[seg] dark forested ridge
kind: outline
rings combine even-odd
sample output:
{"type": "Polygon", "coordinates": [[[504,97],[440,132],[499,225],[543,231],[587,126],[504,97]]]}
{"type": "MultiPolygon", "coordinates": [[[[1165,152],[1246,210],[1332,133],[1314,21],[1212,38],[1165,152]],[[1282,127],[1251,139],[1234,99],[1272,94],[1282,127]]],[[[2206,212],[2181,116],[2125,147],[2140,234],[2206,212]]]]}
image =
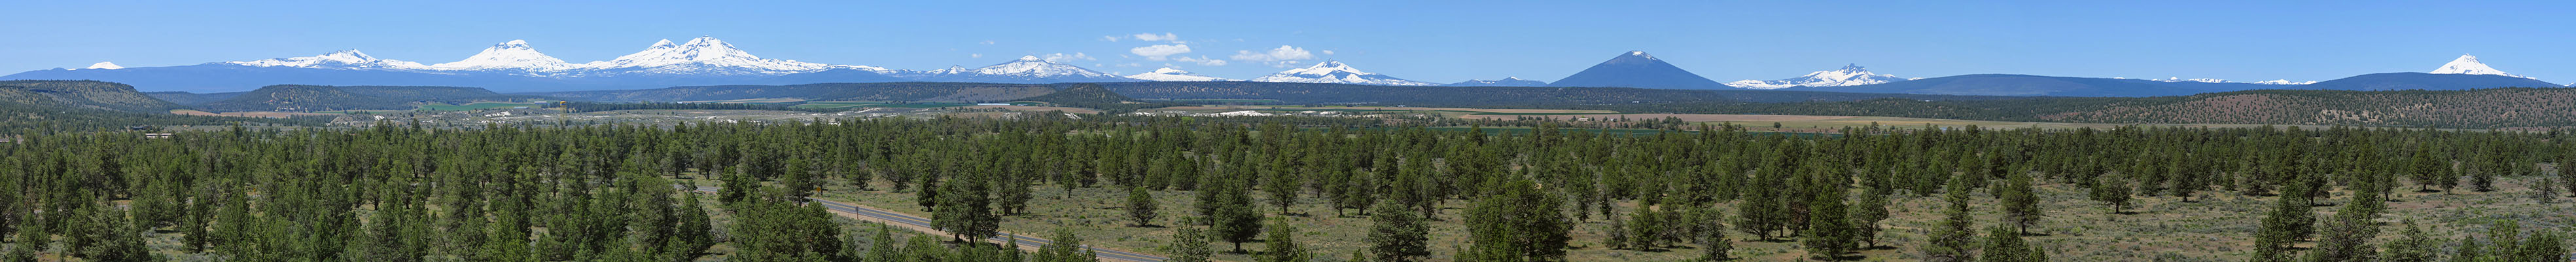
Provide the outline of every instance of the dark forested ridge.
{"type": "Polygon", "coordinates": [[[217,112],[260,111],[303,111],[362,110],[406,110],[415,108],[419,103],[446,103],[459,104],[480,101],[500,101],[546,99],[539,96],[498,94],[480,88],[462,87],[400,86],[327,86],[305,85],[273,85],[194,106],[198,109],[217,112]]]}
{"type": "MultiPolygon", "coordinates": [[[[423,130],[389,122],[354,130],[180,132],[174,139],[146,139],[119,132],[32,136],[0,146],[0,234],[13,235],[7,258],[62,257],[117,261],[150,256],[257,261],[686,261],[707,258],[771,261],[1087,261],[1081,251],[1052,249],[1031,255],[937,239],[996,237],[1003,220],[1048,218],[1035,203],[1118,203],[1033,197],[1045,191],[1115,190],[1134,208],[1151,208],[1156,197],[1190,197],[1196,205],[1159,208],[1181,216],[1116,217],[1115,222],[1053,224],[1057,232],[1096,230],[1175,232],[1157,251],[1184,261],[1370,257],[1379,261],[1561,261],[1603,254],[1655,255],[1680,248],[1709,257],[1961,259],[1983,257],[2014,261],[2124,261],[2134,241],[2222,242],[2252,248],[2187,254],[2208,259],[2416,254],[2447,239],[2380,238],[2382,214],[2465,236],[2460,226],[2490,222],[2384,201],[2438,201],[2448,195],[2530,191],[2508,204],[2555,203],[2575,184],[2507,184],[2576,178],[2576,145],[2561,134],[2334,128],[2322,129],[1847,130],[1843,136],[1778,136],[1713,126],[1709,131],[1621,135],[1543,127],[1525,132],[1448,131],[1419,128],[1310,128],[1164,117],[1089,119],[1040,115],[1025,119],[848,119],[829,124],[695,124],[661,128],[632,126],[500,127],[464,130],[423,130]],[[2226,238],[2086,237],[2112,228],[2198,232],[2108,219],[2089,229],[2037,226],[2069,217],[2130,214],[2229,215],[2243,212],[2209,208],[2145,210],[2130,203],[2216,201],[2282,203],[2257,231],[2216,230],[2226,238]],[[920,236],[898,248],[890,236],[862,237],[801,197],[916,196],[896,210],[927,212],[945,236],[920,236]],[[1795,241],[1800,249],[1732,252],[1725,247],[1795,241]],[[1936,223],[1897,225],[1890,216],[1943,213],[1936,223]],[[1358,239],[1314,232],[1364,232],[1367,241],[1313,245],[1315,239],[1358,239]],[[2036,204],[2078,191],[2099,204],[2036,204]],[[1354,215],[1381,222],[1357,224],[1291,223],[1354,215]],[[690,185],[719,185],[725,190],[708,196],[684,193],[690,185]],[[2342,209],[2319,223],[2310,202],[2342,209]],[[177,239],[177,244],[145,244],[147,239],[177,239]]],[[[2564,253],[2564,216],[2523,218],[2535,231],[2489,226],[2490,253],[2466,255],[2524,262],[2564,253]]],[[[1136,238],[1090,238],[1100,244],[1139,250],[1136,238]]]]}
{"type": "Polygon", "coordinates": [[[79,108],[144,113],[162,113],[182,106],[159,100],[136,91],[133,87],[117,83],[93,81],[64,81],[19,80],[15,81],[0,81],[0,103],[30,106],[79,108]]]}
{"type": "Polygon", "coordinates": [[[1019,100],[1044,102],[1060,106],[1083,108],[1099,109],[1105,112],[1131,112],[1138,109],[1178,106],[1183,104],[1166,102],[1141,102],[1124,95],[1109,90],[1097,84],[1075,84],[1065,89],[1044,95],[1026,98],[1019,100]]]}
{"type": "Polygon", "coordinates": [[[235,124],[258,125],[317,125],[327,119],[273,119],[188,116],[169,114],[170,110],[183,107],[136,92],[129,86],[115,83],[92,81],[61,81],[21,80],[17,81],[0,81],[0,134],[23,134],[65,131],[91,131],[115,129],[180,125],[224,125],[235,124]]]}

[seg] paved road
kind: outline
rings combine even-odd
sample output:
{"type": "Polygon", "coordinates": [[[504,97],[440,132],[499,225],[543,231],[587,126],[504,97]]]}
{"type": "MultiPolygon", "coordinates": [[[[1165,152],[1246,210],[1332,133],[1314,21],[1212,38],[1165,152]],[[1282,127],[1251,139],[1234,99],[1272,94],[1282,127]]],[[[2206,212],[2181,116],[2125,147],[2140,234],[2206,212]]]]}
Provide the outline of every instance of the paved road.
{"type": "MultiPolygon", "coordinates": [[[[807,198],[815,203],[820,204],[832,211],[846,213],[916,226],[924,228],[935,228],[929,219],[880,209],[855,205],[815,198],[807,198]]],[[[1096,252],[1100,258],[1107,260],[1159,262],[1170,258],[1145,254],[1101,248],[1091,247],[1092,251],[1096,252]]],[[[1013,241],[1022,246],[1035,247],[1043,247],[1054,243],[1048,240],[1003,232],[1005,236],[999,236],[987,239],[991,241],[1013,241]]],[[[698,186],[697,191],[709,193],[715,193],[721,187],[707,186],[698,186]]],[[[931,232],[937,234],[947,234],[943,232],[931,232]]]]}

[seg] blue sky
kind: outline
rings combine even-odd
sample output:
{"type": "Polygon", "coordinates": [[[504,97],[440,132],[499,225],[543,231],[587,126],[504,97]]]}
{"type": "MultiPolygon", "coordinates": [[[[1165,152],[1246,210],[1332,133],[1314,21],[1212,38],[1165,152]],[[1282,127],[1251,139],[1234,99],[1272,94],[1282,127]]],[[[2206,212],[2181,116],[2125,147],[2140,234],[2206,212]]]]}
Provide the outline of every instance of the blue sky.
{"type": "Polygon", "coordinates": [[[1435,83],[1514,76],[1551,82],[1628,50],[1641,50],[1714,80],[1780,79],[1854,63],[1907,78],[1996,73],[2097,77],[2326,80],[2365,73],[2428,71],[2462,54],[2475,54],[2498,69],[2557,83],[2576,81],[2576,19],[2567,18],[2576,2],[2220,1],[1475,1],[1122,1],[1097,3],[921,1],[863,3],[744,1],[318,1],[314,2],[5,1],[0,25],[0,71],[16,72],[112,61],[131,68],[314,55],[340,49],[358,49],[380,58],[439,64],[463,58],[495,43],[524,38],[540,51],[574,63],[604,60],[643,49],[656,40],[716,36],[760,57],[908,69],[990,65],[1023,55],[1084,54],[1092,58],[1073,62],[1095,70],[1133,74],[1169,65],[1209,75],[1244,79],[1283,70],[1269,51],[1288,45],[1308,54],[1294,61],[1339,60],[1367,71],[1435,83]],[[1191,51],[1152,61],[1133,49],[1154,45],[1187,45],[1191,51]],[[1176,36],[1179,42],[1138,40],[1138,33],[1176,36]],[[1228,61],[1223,66],[1173,60],[1175,56],[1228,61]]]}

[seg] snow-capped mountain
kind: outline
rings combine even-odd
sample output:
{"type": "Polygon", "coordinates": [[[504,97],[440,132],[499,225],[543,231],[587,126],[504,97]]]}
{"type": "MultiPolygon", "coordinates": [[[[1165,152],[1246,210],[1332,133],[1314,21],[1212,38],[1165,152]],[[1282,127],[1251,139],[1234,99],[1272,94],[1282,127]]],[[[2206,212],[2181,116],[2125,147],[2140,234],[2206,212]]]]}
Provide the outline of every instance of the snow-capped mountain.
{"type": "MultiPolygon", "coordinates": [[[[2169,77],[2164,79],[2148,78],[2142,78],[2134,80],[2142,80],[2162,82],[2177,83],[2187,82],[2194,83],[2222,83],[2245,84],[2285,85],[2301,85],[2315,83],[2319,81],[2294,81],[2282,79],[2252,82],[2242,82],[2230,81],[2222,79],[2206,78],[2183,79],[2178,77],[2169,77]]],[[[2131,79],[2129,78],[2115,77],[2111,79],[2131,79]]]]}
{"type": "Polygon", "coordinates": [[[1252,79],[1247,81],[1262,82],[1322,83],[1385,85],[1410,86],[1434,86],[1440,84],[1401,79],[1380,74],[1364,72],[1346,65],[1337,61],[1328,60],[1306,68],[1292,69],[1252,79]]]}
{"type": "Polygon", "coordinates": [[[2478,57],[2464,54],[2458,58],[2428,73],[2437,74],[2464,74],[2487,75],[2496,75],[2529,78],[2522,76],[2516,75],[2495,69],[2479,61],[2478,57]]]}
{"type": "Polygon", "coordinates": [[[1095,71],[1068,64],[1049,61],[1033,56],[1024,56],[1011,61],[978,68],[965,68],[961,66],[953,66],[951,68],[896,75],[901,77],[930,81],[1008,83],[1051,83],[1074,82],[1123,82],[1136,80],[1112,74],[1095,71]]]}
{"type": "Polygon", "coordinates": [[[99,62],[83,69],[120,69],[125,68],[111,62],[104,62],[99,62]]]}
{"type": "Polygon", "coordinates": [[[358,50],[342,50],[316,56],[266,59],[249,61],[220,62],[224,64],[258,67],[280,67],[359,70],[415,70],[428,69],[428,67],[415,62],[385,59],[379,59],[369,56],[358,50]]]}
{"type": "Polygon", "coordinates": [[[1238,81],[1240,80],[1216,77],[1197,74],[1178,69],[1165,67],[1151,72],[1124,76],[1127,78],[1150,81],[1179,82],[1229,81],[1238,81]]]}
{"type": "Polygon", "coordinates": [[[1685,89],[1713,89],[1728,88],[1728,86],[1695,74],[1663,61],[1641,51],[1630,51],[1595,65],[1577,73],[1549,84],[1556,87],[1623,87],[1685,89]]]}
{"type": "Polygon", "coordinates": [[[681,44],[673,44],[669,39],[662,40],[641,51],[606,61],[598,61],[581,64],[576,68],[590,75],[610,75],[640,73],[655,74],[705,75],[778,75],[813,72],[834,69],[851,69],[886,72],[883,68],[864,66],[835,65],[788,60],[760,58],[738,49],[732,45],[716,38],[703,36],[681,44]]]}
{"type": "Polygon", "coordinates": [[[2187,79],[2183,79],[2176,77],[2170,77],[2166,79],[2145,79],[2148,80],[2166,82],[2188,82],[2211,83],[2227,83],[2228,81],[2221,79],[2203,78],[2187,79]]]}
{"type": "Polygon", "coordinates": [[[1909,80],[1909,79],[1887,74],[1877,74],[1855,64],[1851,64],[1835,70],[1813,72],[1800,77],[1794,78],[1767,81],[1755,80],[1743,80],[1726,83],[1727,86],[1751,89],[1776,89],[1794,87],[1827,87],[1875,84],[1909,80]]]}
{"type": "Polygon", "coordinates": [[[1496,80],[1470,80],[1445,85],[1447,86],[1544,86],[1548,83],[1541,81],[1521,79],[1514,77],[1505,77],[1507,78],[1496,80]]]}
{"type": "Polygon", "coordinates": [[[518,70],[542,72],[560,71],[573,68],[575,65],[539,52],[530,47],[525,40],[513,40],[489,47],[474,55],[459,61],[430,65],[430,68],[440,70],[518,70]]]}

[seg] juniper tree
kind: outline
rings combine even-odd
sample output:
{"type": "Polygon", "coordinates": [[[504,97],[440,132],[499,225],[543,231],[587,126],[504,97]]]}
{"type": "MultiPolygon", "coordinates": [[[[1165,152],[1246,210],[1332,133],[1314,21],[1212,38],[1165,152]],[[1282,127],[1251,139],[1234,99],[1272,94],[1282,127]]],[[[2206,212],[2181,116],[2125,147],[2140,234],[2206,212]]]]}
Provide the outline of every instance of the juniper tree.
{"type": "Polygon", "coordinates": [[[2386,249],[2385,255],[2380,257],[2380,261],[2393,262],[2432,262],[2439,256],[2438,252],[2442,245],[2441,241],[2434,239],[2411,220],[2404,221],[2406,228],[2402,233],[2402,237],[2394,240],[2385,245],[2386,249]]]}
{"type": "Polygon", "coordinates": [[[1149,226],[1158,215],[1157,203],[1152,196],[1146,189],[1139,187],[1131,187],[1126,200],[1126,211],[1129,217],[1135,221],[1134,226],[1139,227],[1149,226]]]}
{"type": "Polygon", "coordinates": [[[1272,225],[1267,226],[1264,238],[1267,247],[1262,254],[1258,257],[1260,262],[1302,262],[1311,261],[1314,256],[1293,237],[1298,231],[1284,219],[1274,219],[1272,225]]]}
{"type": "Polygon", "coordinates": [[[2130,183],[2120,175],[2104,175],[2098,177],[2091,185],[2089,196],[2093,200],[2102,202],[2109,206],[2114,214],[2122,213],[2125,208],[2130,204],[2132,199],[2130,183]]]}
{"type": "Polygon", "coordinates": [[[1428,229],[1421,219],[1404,207],[1390,202],[1381,201],[1373,207],[1379,212],[1371,219],[1374,224],[1366,240],[1371,244],[1369,250],[1376,261],[1387,262],[1410,262],[1426,260],[1431,254],[1429,248],[1428,229]]]}

